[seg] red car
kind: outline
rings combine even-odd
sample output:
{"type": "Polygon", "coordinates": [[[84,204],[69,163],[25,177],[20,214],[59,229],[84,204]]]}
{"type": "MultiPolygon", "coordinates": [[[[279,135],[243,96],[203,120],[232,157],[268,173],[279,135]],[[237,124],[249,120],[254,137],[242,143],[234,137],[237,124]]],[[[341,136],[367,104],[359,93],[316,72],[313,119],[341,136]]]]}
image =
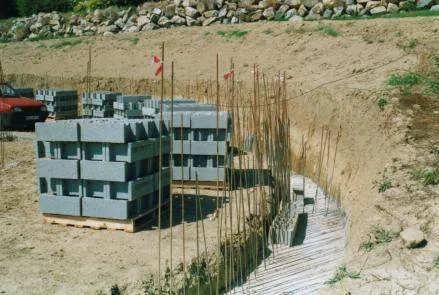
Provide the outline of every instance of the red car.
{"type": "Polygon", "coordinates": [[[48,116],[48,112],[46,107],[42,102],[23,97],[17,94],[13,87],[6,83],[0,83],[0,128],[2,129],[14,127],[21,127],[34,128],[35,122],[44,122],[48,116]]]}

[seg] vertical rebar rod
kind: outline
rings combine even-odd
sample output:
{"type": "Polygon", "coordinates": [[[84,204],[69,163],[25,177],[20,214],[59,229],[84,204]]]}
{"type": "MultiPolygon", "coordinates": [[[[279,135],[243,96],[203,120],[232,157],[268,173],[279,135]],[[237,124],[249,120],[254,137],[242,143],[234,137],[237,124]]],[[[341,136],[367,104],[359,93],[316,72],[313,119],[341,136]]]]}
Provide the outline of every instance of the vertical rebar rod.
{"type": "Polygon", "coordinates": [[[169,163],[169,171],[170,177],[169,181],[170,201],[170,211],[169,215],[170,231],[170,284],[171,295],[173,292],[173,208],[173,183],[172,185],[173,177],[173,145],[174,135],[173,131],[174,101],[174,61],[172,61],[171,66],[171,115],[169,129],[169,142],[170,146],[169,163]]]}
{"type": "Polygon", "coordinates": [[[159,134],[159,189],[158,212],[158,247],[159,245],[158,254],[158,279],[159,293],[161,293],[161,217],[162,195],[163,193],[162,188],[162,165],[163,157],[162,152],[163,138],[162,140],[163,132],[163,110],[164,88],[164,43],[163,41],[161,51],[161,68],[162,66],[161,75],[161,96],[160,111],[159,134]]]}

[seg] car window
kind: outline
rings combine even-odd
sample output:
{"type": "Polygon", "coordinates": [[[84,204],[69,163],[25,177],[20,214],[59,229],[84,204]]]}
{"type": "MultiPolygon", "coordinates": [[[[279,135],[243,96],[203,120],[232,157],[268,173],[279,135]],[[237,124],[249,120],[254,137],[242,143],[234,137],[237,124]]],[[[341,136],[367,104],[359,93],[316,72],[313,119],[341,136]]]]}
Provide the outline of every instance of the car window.
{"type": "Polygon", "coordinates": [[[15,96],[16,94],[13,88],[8,85],[4,84],[0,85],[0,91],[1,95],[8,96],[15,96]]]}

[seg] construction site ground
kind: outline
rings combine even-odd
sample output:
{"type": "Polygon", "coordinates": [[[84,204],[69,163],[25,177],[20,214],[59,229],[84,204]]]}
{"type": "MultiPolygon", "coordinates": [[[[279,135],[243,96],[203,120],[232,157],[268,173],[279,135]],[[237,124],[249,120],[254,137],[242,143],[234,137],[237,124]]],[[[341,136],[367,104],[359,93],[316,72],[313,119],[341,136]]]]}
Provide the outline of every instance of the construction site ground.
{"type": "MultiPolygon", "coordinates": [[[[3,65],[8,74],[32,74],[42,78],[37,81],[27,80],[25,86],[35,86],[45,80],[49,86],[62,79],[84,79],[88,48],[93,47],[93,76],[101,77],[101,88],[127,77],[131,82],[124,85],[126,92],[136,92],[143,78],[152,78],[153,69],[149,57],[151,52],[158,53],[161,42],[166,42],[166,62],[176,60],[176,80],[214,79],[215,55],[219,52],[221,59],[221,73],[226,71],[233,57],[236,75],[245,84],[251,87],[253,63],[257,63],[268,76],[279,72],[286,72],[290,117],[292,121],[292,145],[296,152],[300,150],[302,135],[306,139],[308,151],[307,175],[314,177],[319,150],[322,125],[328,126],[334,137],[341,125],[341,136],[333,181],[340,191],[338,196],[346,213],[347,241],[343,263],[348,270],[359,274],[358,278],[345,277],[320,291],[330,294],[376,294],[376,290],[391,294],[436,294],[439,289],[439,225],[439,185],[426,185],[414,177],[415,171],[437,164],[435,149],[439,144],[438,103],[426,94],[409,97],[387,83],[391,74],[417,70],[421,54],[437,54],[439,47],[439,17],[420,18],[306,22],[302,25],[293,25],[287,22],[276,22],[236,25],[216,25],[205,28],[180,28],[112,37],[80,38],[81,44],[57,49],[51,46],[60,40],[0,44],[3,65]],[[422,248],[410,249],[405,247],[399,235],[401,229],[416,225],[424,232],[427,242],[422,248]],[[376,243],[375,228],[383,229],[392,237],[390,242],[376,243]],[[384,176],[392,182],[392,188],[380,193],[378,188],[384,176]],[[321,28],[329,25],[337,32],[337,36],[328,36],[321,28]],[[235,30],[249,31],[240,37],[227,33],[235,30]],[[377,104],[384,97],[388,103],[382,110],[377,104]],[[373,240],[373,249],[365,250],[364,244],[373,240]]],[[[150,230],[131,235],[121,232],[98,231],[45,225],[41,223],[35,184],[33,143],[23,140],[7,144],[7,169],[1,172],[0,231],[0,291],[31,293],[93,293],[117,283],[130,288],[157,264],[156,250],[157,233],[150,230]]],[[[163,238],[168,242],[167,230],[163,238]]]]}

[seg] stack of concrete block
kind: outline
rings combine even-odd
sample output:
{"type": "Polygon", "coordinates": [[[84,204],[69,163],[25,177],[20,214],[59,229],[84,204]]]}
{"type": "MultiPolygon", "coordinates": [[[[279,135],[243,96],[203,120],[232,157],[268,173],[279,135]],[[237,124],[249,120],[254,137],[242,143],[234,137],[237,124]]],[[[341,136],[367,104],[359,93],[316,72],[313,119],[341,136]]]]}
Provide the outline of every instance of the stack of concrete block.
{"type": "Polygon", "coordinates": [[[15,91],[17,95],[28,98],[34,98],[34,92],[33,88],[14,88],[15,91]]]}
{"type": "MultiPolygon", "coordinates": [[[[216,111],[216,106],[207,104],[201,104],[193,100],[178,98],[173,100],[173,102],[169,99],[163,99],[163,112],[171,112],[171,106],[172,102],[174,111],[216,111]]],[[[161,103],[161,99],[152,99],[143,102],[142,107],[142,113],[144,117],[155,117],[160,111],[161,103]]]]}
{"type": "Polygon", "coordinates": [[[143,118],[142,109],[143,102],[151,99],[151,96],[142,96],[124,95],[120,95],[113,104],[114,108],[114,118],[143,118]]]}
{"type": "Polygon", "coordinates": [[[121,95],[121,93],[103,91],[98,92],[82,93],[83,111],[83,116],[87,117],[102,118],[113,117],[114,113],[114,103],[117,97],[121,95]]]}
{"type": "MultiPolygon", "coordinates": [[[[156,208],[158,203],[159,189],[159,159],[160,151],[159,144],[160,140],[157,120],[95,119],[81,119],[36,124],[37,152],[37,174],[39,186],[40,202],[40,209],[42,213],[74,216],[82,216],[123,220],[134,218],[156,208]]],[[[163,160],[161,189],[163,205],[169,199],[170,191],[169,157],[170,147],[169,136],[164,131],[162,138],[162,155],[163,160]]]]}
{"type": "MultiPolygon", "coordinates": [[[[205,111],[192,111],[180,112],[178,111],[173,113],[173,181],[181,180],[192,181],[198,180],[203,182],[222,181],[226,181],[226,170],[230,162],[228,153],[229,144],[232,136],[233,128],[233,123],[231,115],[227,112],[218,112],[219,116],[218,129],[216,118],[217,112],[205,111]],[[181,159],[183,154],[183,162],[181,159]]],[[[164,122],[169,130],[171,113],[164,113],[164,122]]]]}
{"type": "Polygon", "coordinates": [[[76,118],[78,115],[78,95],[76,90],[64,90],[52,89],[46,90],[40,89],[36,91],[35,99],[43,102],[47,107],[49,113],[49,117],[56,119],[67,119],[76,118]]]}

